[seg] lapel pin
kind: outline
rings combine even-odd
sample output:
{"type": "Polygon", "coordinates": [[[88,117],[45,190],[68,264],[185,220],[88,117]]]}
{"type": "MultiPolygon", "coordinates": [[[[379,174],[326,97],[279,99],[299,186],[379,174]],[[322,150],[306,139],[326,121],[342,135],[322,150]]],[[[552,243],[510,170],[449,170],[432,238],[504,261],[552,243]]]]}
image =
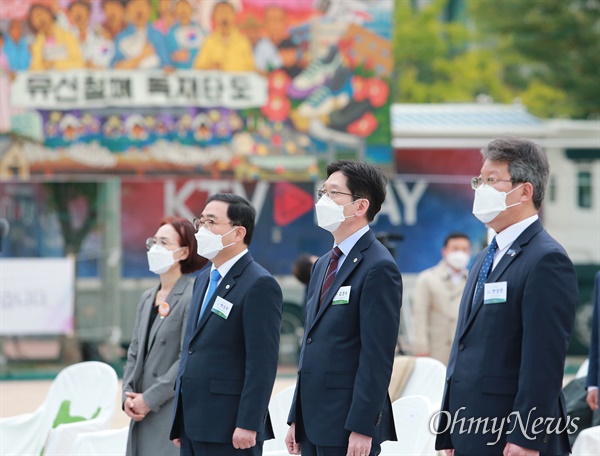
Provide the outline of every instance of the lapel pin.
{"type": "Polygon", "coordinates": [[[512,249],[511,249],[507,251],[507,254],[512,257],[514,257],[516,253],[516,251],[512,249]]]}
{"type": "Polygon", "coordinates": [[[161,319],[163,319],[169,314],[170,310],[170,305],[165,301],[166,302],[162,302],[158,307],[158,315],[159,313],[161,319]]]}
{"type": "Polygon", "coordinates": [[[357,258],[354,258],[353,261],[353,263],[356,263],[357,262],[357,258]]]}
{"type": "Polygon", "coordinates": [[[225,288],[228,289],[230,288],[230,286],[228,283],[225,288]]]}

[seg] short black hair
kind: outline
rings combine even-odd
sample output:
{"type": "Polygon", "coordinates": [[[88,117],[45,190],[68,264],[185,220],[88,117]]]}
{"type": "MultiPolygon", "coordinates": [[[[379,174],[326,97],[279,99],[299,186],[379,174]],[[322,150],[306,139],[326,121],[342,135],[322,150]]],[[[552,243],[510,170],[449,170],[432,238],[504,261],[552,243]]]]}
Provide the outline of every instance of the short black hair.
{"type": "Polygon", "coordinates": [[[451,232],[451,233],[447,235],[444,241],[443,247],[447,246],[450,240],[463,238],[470,242],[471,243],[470,239],[465,233],[459,232],[451,232]]]}
{"type": "Polygon", "coordinates": [[[387,179],[383,173],[382,170],[366,162],[362,162],[349,160],[340,160],[330,163],[327,167],[327,177],[338,171],[342,173],[347,179],[347,185],[355,201],[357,196],[365,198],[369,201],[369,207],[367,213],[367,218],[369,222],[373,221],[380,209],[386,197],[386,193],[387,179]]]}
{"type": "Polygon", "coordinates": [[[312,254],[304,253],[299,256],[295,262],[292,267],[292,273],[302,284],[307,285],[309,284],[312,268],[314,263],[312,254]]]}
{"type": "Polygon", "coordinates": [[[248,247],[251,242],[253,234],[256,216],[256,211],[249,201],[241,196],[230,193],[218,193],[208,197],[206,204],[210,203],[212,201],[220,201],[228,204],[227,212],[227,216],[234,226],[243,226],[246,230],[246,234],[244,238],[244,242],[248,247]]]}

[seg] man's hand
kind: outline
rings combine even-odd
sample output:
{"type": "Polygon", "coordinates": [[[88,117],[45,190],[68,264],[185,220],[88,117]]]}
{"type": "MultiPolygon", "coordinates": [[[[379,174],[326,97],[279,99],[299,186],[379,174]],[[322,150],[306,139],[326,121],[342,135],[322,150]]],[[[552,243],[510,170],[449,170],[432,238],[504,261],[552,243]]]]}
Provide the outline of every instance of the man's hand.
{"type": "Polygon", "coordinates": [[[181,446],[181,440],[180,438],[177,438],[173,439],[173,444],[178,448],[182,447],[181,446]]]}
{"type": "MultiPolygon", "coordinates": [[[[130,397],[129,397],[125,400],[124,405],[124,410],[127,416],[128,416],[132,419],[137,422],[142,421],[145,416],[146,415],[136,413],[134,410],[134,403],[132,398],[130,397]]],[[[129,392],[125,394],[129,395],[129,392]]]]}
{"type": "Polygon", "coordinates": [[[147,406],[144,400],[142,393],[125,392],[129,399],[127,400],[133,402],[132,410],[133,409],[137,415],[138,414],[145,416],[152,410],[147,406]]]}
{"type": "Polygon", "coordinates": [[[594,389],[589,389],[587,394],[586,401],[589,406],[591,410],[597,410],[599,405],[598,404],[599,392],[598,388],[592,388],[594,389]]]}
{"type": "Polygon", "coordinates": [[[349,437],[349,442],[348,447],[347,456],[368,456],[370,453],[372,441],[371,437],[354,432],[352,432],[349,437]]]}
{"type": "Polygon", "coordinates": [[[286,446],[289,454],[294,455],[300,454],[300,443],[296,442],[295,435],[295,423],[291,423],[291,424],[285,439],[286,446]]]}
{"type": "Polygon", "coordinates": [[[232,441],[234,449],[247,449],[256,446],[256,431],[253,431],[240,428],[236,428],[233,435],[232,441]]]}
{"type": "Polygon", "coordinates": [[[511,443],[507,443],[505,447],[503,452],[503,456],[539,456],[539,451],[528,449],[511,443]]]}

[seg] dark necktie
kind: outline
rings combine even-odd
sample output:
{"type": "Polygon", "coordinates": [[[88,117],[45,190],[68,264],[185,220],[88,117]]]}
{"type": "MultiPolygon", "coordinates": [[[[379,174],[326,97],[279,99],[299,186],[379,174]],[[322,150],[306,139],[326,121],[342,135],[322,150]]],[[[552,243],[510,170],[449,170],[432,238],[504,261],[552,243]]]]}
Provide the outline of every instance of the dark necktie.
{"type": "Polygon", "coordinates": [[[207,305],[215,291],[217,287],[218,281],[220,280],[221,276],[218,270],[214,269],[211,274],[210,280],[206,297],[202,305],[200,313],[198,319],[198,323],[199,323],[207,306],[207,305]]]}
{"type": "Polygon", "coordinates": [[[325,277],[322,288],[320,296],[319,309],[323,303],[324,298],[331,286],[335,278],[339,260],[343,252],[336,246],[332,251],[330,260],[325,277]]]}
{"type": "Polygon", "coordinates": [[[477,284],[472,303],[472,307],[474,306],[484,287],[486,281],[492,268],[493,263],[495,254],[498,247],[495,236],[489,246],[481,268],[479,272],[477,284]]]}

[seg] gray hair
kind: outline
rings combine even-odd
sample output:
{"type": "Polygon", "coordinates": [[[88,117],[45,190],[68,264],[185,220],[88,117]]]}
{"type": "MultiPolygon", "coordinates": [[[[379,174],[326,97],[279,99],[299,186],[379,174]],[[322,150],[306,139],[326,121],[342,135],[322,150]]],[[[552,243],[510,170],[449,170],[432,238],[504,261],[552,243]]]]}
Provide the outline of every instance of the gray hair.
{"type": "Polygon", "coordinates": [[[543,201],[549,176],[549,164],[546,153],[539,145],[529,140],[510,137],[506,137],[493,140],[484,148],[480,151],[484,160],[503,162],[508,163],[508,170],[511,176],[511,180],[512,184],[530,182],[533,187],[533,201],[535,208],[539,210],[543,201]]]}

